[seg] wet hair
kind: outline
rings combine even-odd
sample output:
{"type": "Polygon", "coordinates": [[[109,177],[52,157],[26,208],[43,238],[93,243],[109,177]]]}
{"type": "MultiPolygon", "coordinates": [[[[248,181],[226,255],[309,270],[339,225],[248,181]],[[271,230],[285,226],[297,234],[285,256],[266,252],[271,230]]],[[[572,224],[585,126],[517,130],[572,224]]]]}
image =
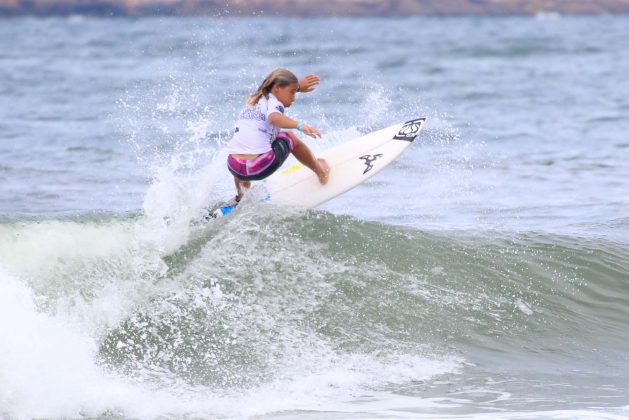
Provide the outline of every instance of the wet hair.
{"type": "Polygon", "coordinates": [[[256,105],[262,96],[267,98],[273,87],[277,85],[283,87],[293,83],[298,83],[298,79],[293,73],[286,69],[281,68],[277,68],[268,75],[266,77],[255,93],[248,97],[247,104],[252,107],[256,105]]]}

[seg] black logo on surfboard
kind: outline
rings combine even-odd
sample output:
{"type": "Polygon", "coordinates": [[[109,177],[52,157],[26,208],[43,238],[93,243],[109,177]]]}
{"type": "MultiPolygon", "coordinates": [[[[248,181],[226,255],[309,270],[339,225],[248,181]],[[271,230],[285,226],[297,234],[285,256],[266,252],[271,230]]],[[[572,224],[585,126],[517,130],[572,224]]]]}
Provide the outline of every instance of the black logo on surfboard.
{"type": "Polygon", "coordinates": [[[374,155],[366,155],[359,157],[359,159],[363,159],[366,166],[366,168],[363,173],[364,174],[365,174],[370,171],[373,167],[373,162],[377,160],[379,158],[383,156],[383,154],[376,154],[374,155]]]}
{"type": "Polygon", "coordinates": [[[403,140],[412,142],[418,134],[427,118],[423,117],[425,118],[420,118],[406,122],[401,128],[399,132],[392,139],[403,140]]]}

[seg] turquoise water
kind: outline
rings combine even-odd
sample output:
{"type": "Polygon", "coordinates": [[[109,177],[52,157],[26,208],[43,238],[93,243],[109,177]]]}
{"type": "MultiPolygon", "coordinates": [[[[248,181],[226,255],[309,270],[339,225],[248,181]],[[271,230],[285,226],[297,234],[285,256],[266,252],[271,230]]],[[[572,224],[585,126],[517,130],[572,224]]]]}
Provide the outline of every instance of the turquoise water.
{"type": "Polygon", "coordinates": [[[0,418],[39,418],[610,418],[629,418],[629,256],[628,75],[627,17],[536,18],[282,19],[5,19],[0,28],[0,418]],[[365,184],[313,211],[276,210],[250,200],[236,215],[210,224],[201,222],[205,209],[232,195],[233,185],[224,164],[226,141],[246,95],[276,66],[319,75],[323,81],[314,93],[301,95],[288,114],[322,129],[324,139],[308,142],[317,152],[369,131],[420,116],[429,117],[424,132],[396,163],[365,184]]]}

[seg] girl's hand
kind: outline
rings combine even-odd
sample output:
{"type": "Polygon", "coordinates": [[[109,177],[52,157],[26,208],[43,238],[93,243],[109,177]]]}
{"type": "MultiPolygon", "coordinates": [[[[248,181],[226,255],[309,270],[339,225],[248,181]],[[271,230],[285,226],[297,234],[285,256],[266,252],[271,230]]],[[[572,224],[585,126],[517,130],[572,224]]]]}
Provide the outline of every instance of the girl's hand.
{"type": "Polygon", "coordinates": [[[313,138],[321,138],[321,133],[315,128],[305,124],[301,126],[301,131],[305,134],[313,138]]]}
{"type": "Polygon", "coordinates": [[[300,80],[299,81],[299,88],[298,92],[310,92],[314,90],[316,85],[320,84],[320,78],[317,76],[313,74],[306,76],[300,80]]]}

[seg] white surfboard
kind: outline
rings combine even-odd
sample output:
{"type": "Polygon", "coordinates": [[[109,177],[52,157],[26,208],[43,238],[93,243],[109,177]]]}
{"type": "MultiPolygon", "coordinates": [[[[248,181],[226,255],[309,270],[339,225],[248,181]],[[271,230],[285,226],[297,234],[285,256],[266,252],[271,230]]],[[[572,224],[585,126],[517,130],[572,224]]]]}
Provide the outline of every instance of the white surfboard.
{"type": "MultiPolygon", "coordinates": [[[[275,205],[296,207],[305,209],[315,207],[355,187],[379,172],[396,159],[416,138],[424,125],[426,118],[422,117],[379,130],[346,142],[317,155],[318,158],[324,158],[330,167],[330,174],[328,182],[325,186],[321,185],[316,174],[299,162],[285,168],[281,168],[264,182],[264,186],[268,194],[265,200],[275,205]]],[[[213,217],[221,217],[231,212],[236,206],[225,206],[211,213],[213,217]]]]}

